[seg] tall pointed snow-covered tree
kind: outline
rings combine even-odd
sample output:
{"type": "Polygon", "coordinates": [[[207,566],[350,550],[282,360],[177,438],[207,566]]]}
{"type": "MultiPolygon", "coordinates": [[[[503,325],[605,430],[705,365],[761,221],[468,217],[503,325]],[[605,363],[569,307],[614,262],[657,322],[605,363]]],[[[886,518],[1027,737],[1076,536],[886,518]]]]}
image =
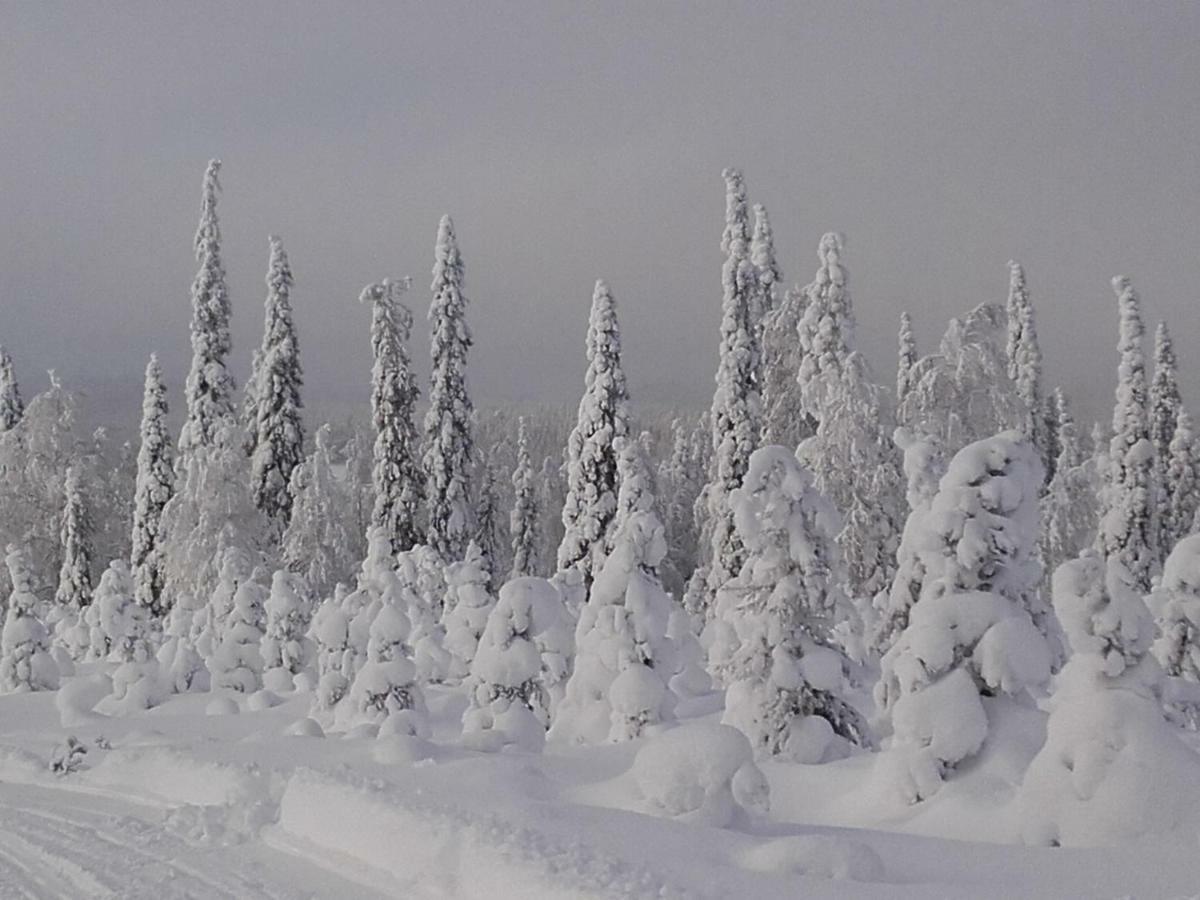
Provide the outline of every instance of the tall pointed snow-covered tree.
{"type": "Polygon", "coordinates": [[[470,471],[473,461],[472,408],[466,381],[466,361],[472,338],[465,320],[467,300],[462,291],[463,265],[450,216],[443,216],[439,224],[432,284],[433,298],[429,313],[432,326],[431,345],[432,363],[430,405],[425,417],[424,466],[428,507],[428,541],[448,562],[461,559],[472,534],[473,524],[470,505],[470,471]]]}
{"type": "Polygon", "coordinates": [[[568,439],[567,452],[567,494],[562,510],[564,536],[558,548],[557,563],[559,570],[578,569],[588,585],[604,551],[605,538],[615,512],[619,482],[614,441],[629,434],[628,397],[624,372],[621,365],[621,345],[616,303],[606,283],[599,279],[595,286],[586,340],[588,366],[585,376],[585,389],[578,408],[577,421],[568,439]]]}
{"type": "Polygon", "coordinates": [[[750,257],[756,271],[755,289],[756,305],[752,313],[753,321],[760,330],[759,339],[761,344],[761,330],[766,317],[773,311],[776,305],[776,292],[783,279],[783,274],[776,260],[774,245],[773,231],[766,208],[763,204],[754,204],[753,209],[754,220],[750,249],[750,257]]]}
{"type": "Polygon", "coordinates": [[[723,296],[718,369],[710,416],[712,453],[708,482],[697,504],[702,511],[702,564],[692,576],[685,601],[691,613],[710,619],[717,590],[739,571],[744,560],[744,550],[734,525],[728,495],[741,486],[752,453],[759,441],[762,425],[760,386],[761,366],[758,326],[754,320],[757,273],[750,257],[750,238],[744,181],[739,170],[727,169],[723,173],[726,185],[726,223],[720,246],[727,257],[722,269],[723,296]]]}
{"type": "Polygon", "coordinates": [[[1010,261],[1010,282],[1008,304],[1008,371],[1016,386],[1017,395],[1022,405],[1022,422],[1020,427],[1045,459],[1049,450],[1046,445],[1042,415],[1041,376],[1042,357],[1037,337],[1034,310],[1028,291],[1023,267],[1019,263],[1010,261]]]}
{"type": "Polygon", "coordinates": [[[357,559],[354,537],[358,529],[357,512],[348,485],[334,474],[331,428],[326,424],[316,430],[314,452],[293,472],[290,490],[293,495],[292,515],[282,541],[282,558],[289,570],[303,577],[314,597],[323,598],[330,596],[338,582],[349,582],[357,559]]]}
{"type": "Polygon", "coordinates": [[[511,577],[536,576],[538,572],[539,530],[539,513],[537,493],[529,450],[526,420],[522,416],[518,422],[518,430],[516,448],[516,462],[512,477],[514,504],[509,519],[512,553],[511,577]]]}
{"type": "Polygon", "coordinates": [[[187,407],[185,420],[179,439],[180,457],[189,456],[196,448],[210,446],[226,422],[235,420],[234,381],[225,364],[232,345],[230,324],[231,308],[220,252],[221,236],[216,210],[220,161],[211,159],[206,170],[203,183],[201,217],[195,239],[195,252],[200,268],[192,284],[191,342],[193,355],[185,389],[187,407]]]}
{"type": "Polygon", "coordinates": [[[1150,418],[1150,438],[1154,446],[1157,459],[1163,465],[1169,456],[1169,448],[1182,405],[1177,379],[1177,362],[1173,344],[1167,324],[1161,321],[1156,328],[1154,347],[1154,370],[1149,390],[1150,418]]]}
{"type": "Polygon", "coordinates": [[[157,618],[165,613],[162,596],[164,578],[159,540],[163,511],[174,492],[175,482],[173,447],[167,428],[168,406],[161,368],[156,355],[152,355],[146,369],[135,488],[134,513],[131,546],[131,563],[135,600],[157,618]]]}
{"type": "Polygon", "coordinates": [[[1055,393],[1058,416],[1057,434],[1059,451],[1054,474],[1049,481],[1046,493],[1041,502],[1042,516],[1041,554],[1044,568],[1049,576],[1061,564],[1076,557],[1094,542],[1099,510],[1100,478],[1094,460],[1083,452],[1075,422],[1066,396],[1060,388],[1055,393]]]}
{"type": "Polygon", "coordinates": [[[287,256],[279,237],[271,236],[264,327],[257,377],[253,384],[254,410],[254,436],[251,466],[251,487],[255,504],[270,519],[276,538],[282,535],[290,517],[293,499],[288,489],[293,470],[303,461],[304,432],[301,417],[302,402],[300,393],[302,382],[298,341],[292,318],[290,295],[293,279],[287,256]]]}
{"type": "Polygon", "coordinates": [[[418,440],[414,417],[419,391],[410,363],[407,345],[413,322],[412,313],[397,299],[407,288],[407,283],[386,279],[364,288],[360,300],[372,304],[371,344],[373,353],[371,404],[375,431],[372,476],[374,498],[371,526],[382,529],[394,552],[409,550],[421,540],[418,519],[423,497],[424,480],[418,457],[418,440]]]}
{"type": "Polygon", "coordinates": [[[1163,486],[1160,510],[1160,548],[1165,555],[1182,539],[1196,532],[1195,521],[1200,505],[1200,447],[1197,443],[1191,417],[1186,409],[1180,408],[1163,470],[1163,486]]]}
{"type": "Polygon", "coordinates": [[[1140,300],[1128,277],[1118,276],[1112,280],[1118,299],[1120,322],[1118,380],[1110,446],[1104,509],[1098,535],[1098,548],[1105,557],[1118,559],[1129,572],[1135,588],[1143,593],[1149,590],[1151,577],[1158,564],[1154,446],[1151,442],[1140,300]]]}
{"type": "Polygon", "coordinates": [[[92,599],[92,583],[91,579],[93,523],[81,482],[81,473],[78,465],[73,465],[67,470],[64,488],[64,503],[60,523],[60,541],[62,558],[55,601],[59,606],[76,612],[89,605],[92,599]]]}
{"type": "Polygon", "coordinates": [[[841,236],[835,233],[827,233],[821,239],[818,249],[820,265],[813,281],[806,289],[808,301],[797,329],[802,356],[798,377],[805,411],[816,423],[820,422],[827,393],[838,382],[843,365],[855,347],[854,335],[855,323],[852,302],[847,286],[846,271],[842,264],[843,244],[841,236]]]}
{"type": "Polygon", "coordinates": [[[473,539],[483,559],[485,568],[489,575],[487,584],[489,591],[493,589],[495,583],[491,572],[499,570],[503,563],[501,543],[499,501],[494,467],[491,460],[492,453],[487,459],[479,460],[477,477],[478,491],[475,506],[475,529],[473,539]]]}
{"type": "Polygon", "coordinates": [[[896,390],[896,403],[898,408],[903,404],[913,385],[914,369],[918,359],[915,338],[912,328],[912,323],[910,315],[907,311],[902,311],[900,321],[900,328],[898,336],[898,360],[896,390]]]}
{"type": "Polygon", "coordinates": [[[4,347],[0,345],[0,433],[14,428],[24,414],[24,407],[11,356],[4,347]]]}

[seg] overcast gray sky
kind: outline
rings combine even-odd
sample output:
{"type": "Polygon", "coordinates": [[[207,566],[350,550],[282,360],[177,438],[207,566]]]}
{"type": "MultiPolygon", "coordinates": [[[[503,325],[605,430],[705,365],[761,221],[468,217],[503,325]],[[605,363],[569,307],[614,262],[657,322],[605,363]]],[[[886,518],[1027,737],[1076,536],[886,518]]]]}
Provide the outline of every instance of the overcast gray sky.
{"type": "Polygon", "coordinates": [[[820,233],[842,231],[862,344],[890,382],[898,312],[912,310],[923,352],[933,347],[949,315],[1006,295],[1008,258],[1026,263],[1051,383],[1063,381],[1093,414],[1108,403],[1115,361],[1115,303],[1108,281],[1116,272],[1133,275],[1150,320],[1164,316],[1174,324],[1188,398],[1200,397],[1200,344],[1193,340],[1200,272],[1200,3],[272,3],[60,3],[0,1],[0,340],[11,348],[29,394],[44,385],[47,366],[135,418],[145,357],[161,352],[177,403],[188,356],[187,327],[201,174],[210,155],[223,158],[220,211],[235,318],[235,372],[243,380],[260,333],[268,232],[282,234],[297,278],[294,296],[310,402],[366,402],[368,312],[355,303],[362,284],[385,275],[413,274],[419,360],[427,357],[424,317],[438,216],[454,215],[464,256],[476,344],[470,374],[479,401],[575,401],[582,383],[582,346],[593,279],[606,277],[619,301],[631,389],[640,400],[701,406],[711,394],[720,299],[723,165],[743,167],[752,199],[769,206],[788,283],[812,278],[820,233]]]}

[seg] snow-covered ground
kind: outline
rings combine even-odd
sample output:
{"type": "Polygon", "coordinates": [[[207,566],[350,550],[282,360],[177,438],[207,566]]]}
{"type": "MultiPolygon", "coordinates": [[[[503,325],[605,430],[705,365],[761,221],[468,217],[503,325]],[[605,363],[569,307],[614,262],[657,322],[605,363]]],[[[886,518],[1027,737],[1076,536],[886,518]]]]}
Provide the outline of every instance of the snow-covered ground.
{"type": "Polygon", "coordinates": [[[104,692],[104,674],[86,665],[58,691],[0,696],[0,897],[537,897],[1142,898],[1193,897],[1200,883],[1197,835],[1094,850],[1022,847],[1014,788],[1044,739],[1045,715],[999,699],[988,706],[994,740],[931,799],[911,807],[889,789],[878,754],[862,754],[822,765],[761,763],[770,788],[770,811],[751,812],[736,803],[730,825],[721,829],[695,817],[666,818],[639,786],[639,770],[651,765],[659,790],[670,777],[702,781],[717,695],[692,700],[679,727],[695,743],[634,761],[640,750],[671,735],[580,749],[549,742],[543,753],[479,753],[461,748],[459,721],[467,701],[458,689],[428,689],[432,740],[351,732],[353,736],[301,734],[311,698],[299,694],[268,710],[231,691],[178,695],[146,713],[109,718],[87,709],[104,692]],[[87,748],[74,772],[53,773],[49,763],[71,735],[87,748]]]}

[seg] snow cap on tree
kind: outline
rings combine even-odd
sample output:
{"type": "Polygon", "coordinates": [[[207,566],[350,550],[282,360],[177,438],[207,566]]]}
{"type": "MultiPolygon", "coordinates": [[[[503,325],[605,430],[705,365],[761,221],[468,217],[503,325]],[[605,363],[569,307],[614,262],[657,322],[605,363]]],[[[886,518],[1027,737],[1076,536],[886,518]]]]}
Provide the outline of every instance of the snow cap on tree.
{"type": "Polygon", "coordinates": [[[766,208],[763,204],[755,204],[753,208],[754,220],[750,251],[750,258],[756,270],[756,306],[752,314],[757,327],[761,330],[764,319],[775,307],[775,294],[777,287],[783,280],[783,274],[776,260],[773,238],[773,232],[766,208]]]}
{"type": "Polygon", "coordinates": [[[0,432],[9,430],[16,426],[24,414],[24,407],[14,369],[12,358],[4,347],[0,345],[0,432]]]}
{"type": "Polygon", "coordinates": [[[300,394],[302,383],[298,340],[293,322],[290,295],[293,279],[287,256],[279,237],[271,236],[263,339],[258,358],[259,364],[253,386],[254,408],[254,434],[251,467],[251,487],[255,504],[270,520],[277,537],[281,535],[289,520],[293,499],[288,489],[293,470],[303,461],[304,430],[300,412],[303,406],[300,394]]]}
{"type": "Polygon", "coordinates": [[[191,342],[193,355],[185,390],[187,405],[186,416],[179,440],[179,453],[185,457],[197,448],[210,446],[225,422],[235,420],[234,381],[226,366],[226,359],[232,347],[230,324],[231,309],[220,252],[221,235],[216,212],[220,160],[210,160],[203,181],[201,217],[195,239],[195,252],[200,268],[192,284],[191,342]]]}
{"type": "Polygon", "coordinates": [[[443,216],[439,224],[432,281],[433,300],[430,307],[432,368],[428,410],[425,417],[424,466],[428,507],[428,542],[447,560],[460,560],[472,533],[470,470],[473,462],[472,405],[467,389],[466,372],[467,355],[473,341],[465,320],[467,301],[462,292],[463,266],[450,216],[443,216]]]}
{"type": "Polygon", "coordinates": [[[588,366],[585,378],[585,389],[578,408],[577,421],[568,439],[567,452],[567,493],[562,511],[564,535],[558,549],[557,563],[560,570],[578,568],[586,581],[590,581],[598,552],[602,554],[604,541],[615,512],[619,485],[615,440],[628,434],[628,396],[621,361],[621,342],[615,301],[606,283],[600,279],[595,284],[586,342],[588,366]]]}

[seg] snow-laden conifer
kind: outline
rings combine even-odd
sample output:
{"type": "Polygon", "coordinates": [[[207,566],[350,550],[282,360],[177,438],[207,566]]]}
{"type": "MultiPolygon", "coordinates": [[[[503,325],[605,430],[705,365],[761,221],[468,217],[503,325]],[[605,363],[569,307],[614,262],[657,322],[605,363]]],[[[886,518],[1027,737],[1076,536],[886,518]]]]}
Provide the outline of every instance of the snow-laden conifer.
{"type": "Polygon", "coordinates": [[[1163,487],[1160,511],[1160,545],[1163,552],[1169,552],[1181,540],[1197,531],[1195,520],[1200,507],[1200,447],[1197,443],[1191,416],[1185,409],[1180,408],[1163,470],[1163,487]]]}
{"type": "Polygon", "coordinates": [[[450,680],[462,680],[470,671],[479,640],[486,626],[488,617],[496,602],[490,591],[490,579],[486,559],[478,545],[472,542],[468,547],[465,559],[451,564],[446,569],[447,594],[444,605],[445,648],[451,656],[450,680]]]}
{"type": "Polygon", "coordinates": [[[59,689],[59,670],[49,651],[49,634],[38,613],[40,605],[34,590],[34,575],[28,552],[15,545],[9,545],[5,559],[12,587],[0,642],[0,693],[9,693],[59,689]]]}
{"type": "Polygon", "coordinates": [[[1154,446],[1157,459],[1164,465],[1169,456],[1169,449],[1182,405],[1177,379],[1177,362],[1173,344],[1167,324],[1161,321],[1156,328],[1154,346],[1154,370],[1149,390],[1149,402],[1150,438],[1154,446]]]}
{"type": "Polygon", "coordinates": [[[162,594],[164,581],[160,528],[163,512],[175,489],[173,446],[167,427],[168,404],[161,369],[156,355],[152,355],[146,368],[135,488],[134,511],[131,545],[131,561],[135,600],[154,617],[161,617],[165,611],[162,594]]]}
{"type": "Polygon", "coordinates": [[[1100,513],[1099,504],[1101,478],[1093,459],[1083,453],[1076,425],[1066,396],[1060,389],[1055,392],[1059,417],[1057,428],[1059,453],[1054,472],[1041,503],[1042,517],[1041,553],[1044,568],[1051,572],[1064,562],[1075,558],[1095,540],[1096,524],[1100,513]]]}
{"type": "Polygon", "coordinates": [[[821,761],[835,734],[858,744],[869,743],[865,721],[845,699],[847,662],[838,649],[840,630],[852,613],[843,589],[845,577],[835,539],[841,525],[836,511],[814,486],[812,477],[786,448],[776,445],[755,450],[743,485],[729,497],[747,557],[741,571],[718,592],[714,652],[731,651],[712,661],[728,686],[724,722],[743,730],[759,754],[787,756],[805,762],[821,761]]]}
{"type": "Polygon", "coordinates": [[[79,465],[73,465],[67,471],[64,487],[64,499],[59,532],[62,559],[54,602],[60,609],[78,612],[92,602],[92,582],[91,578],[93,522],[81,482],[82,474],[79,465]]]}
{"type": "Polygon", "coordinates": [[[211,159],[206,170],[203,183],[201,217],[195,239],[195,252],[200,268],[192,284],[191,344],[193,355],[185,389],[186,415],[179,441],[179,454],[185,458],[198,448],[212,445],[220,429],[236,420],[234,401],[235,384],[225,364],[232,345],[230,325],[231,309],[221,257],[221,236],[216,210],[220,161],[211,159]]]}
{"type": "Polygon", "coordinates": [[[616,509],[616,497],[619,485],[614,441],[628,434],[628,396],[621,361],[621,342],[615,301],[606,283],[599,279],[595,286],[586,340],[587,366],[584,393],[579,403],[577,419],[567,444],[567,491],[562,513],[564,536],[558,548],[557,565],[560,570],[578,569],[586,583],[590,581],[595,568],[601,561],[605,538],[616,509]]]}
{"type": "Polygon", "coordinates": [[[808,299],[797,330],[802,355],[798,378],[801,388],[801,397],[806,412],[817,424],[821,420],[826,394],[838,380],[844,363],[855,348],[855,319],[842,258],[843,248],[841,236],[835,233],[827,233],[820,240],[818,250],[819,266],[813,281],[805,289],[808,299]]]}
{"type": "Polygon", "coordinates": [[[1050,650],[1031,613],[1049,630],[1038,590],[1042,574],[1035,549],[1038,530],[1038,496],[1045,476],[1037,453],[1021,432],[1012,431],[972,444],[955,454],[924,520],[920,556],[924,569],[920,595],[909,611],[908,625],[882,659],[882,678],[875,691],[878,704],[891,715],[894,733],[886,763],[892,783],[910,803],[931,796],[958,764],[976,754],[987,740],[989,721],[982,697],[998,694],[1019,695],[1049,678],[1050,650]]]}
{"type": "Polygon", "coordinates": [[[407,344],[413,322],[412,313],[397,299],[407,288],[407,283],[385,279],[364,288],[360,300],[372,304],[371,342],[373,357],[371,401],[375,438],[373,454],[372,480],[374,497],[371,525],[383,529],[393,552],[410,549],[421,539],[418,519],[424,491],[424,480],[418,455],[418,441],[414,415],[419,392],[409,359],[407,344]]]}
{"type": "Polygon", "coordinates": [[[762,358],[761,402],[763,411],[762,422],[763,443],[794,446],[813,433],[815,425],[805,412],[798,377],[802,352],[797,331],[808,301],[808,293],[798,285],[787,291],[777,305],[767,313],[762,324],[761,350],[762,358]]]}
{"type": "MultiPolygon", "coordinates": [[[[356,557],[354,531],[358,524],[355,499],[350,493],[348,484],[334,474],[331,444],[332,440],[330,425],[324,424],[316,431],[314,452],[293,473],[290,488],[294,498],[290,520],[282,541],[282,558],[290,571],[301,576],[315,597],[328,596],[339,581],[348,581],[352,575],[356,557]]],[[[348,469],[354,461],[347,461],[348,469]]]]}
{"type": "Polygon", "coordinates": [[[1158,565],[1154,446],[1151,440],[1140,300],[1129,279],[1119,275],[1113,279],[1120,314],[1119,365],[1104,503],[1097,543],[1102,555],[1119,560],[1132,577],[1135,588],[1143,593],[1149,589],[1151,576],[1158,565]]]}
{"type": "Polygon", "coordinates": [[[718,367],[710,415],[712,453],[707,484],[697,502],[703,524],[701,543],[703,558],[689,584],[685,602],[692,614],[710,618],[716,591],[740,569],[744,556],[728,502],[728,495],[739,487],[762,429],[761,388],[761,356],[758,324],[754,321],[757,274],[750,256],[750,238],[745,186],[740,171],[726,168],[723,173],[726,185],[726,221],[721,243],[726,259],[722,269],[723,294],[718,367]]]}
{"type": "Polygon", "coordinates": [[[302,578],[286,570],[277,570],[273,573],[270,591],[264,605],[265,623],[260,650],[263,664],[263,686],[269,690],[281,692],[293,689],[295,676],[315,665],[315,647],[307,635],[312,615],[309,587],[302,578]]]}
{"type": "Polygon", "coordinates": [[[266,575],[260,569],[253,572],[250,577],[243,577],[237,582],[229,611],[217,621],[220,637],[209,662],[213,687],[231,689],[247,695],[261,689],[264,664],[261,648],[266,620],[265,605],[270,592],[258,579],[266,575]]]}
{"type": "Polygon", "coordinates": [[[1027,288],[1024,270],[1019,263],[1010,261],[1010,282],[1007,308],[1008,318],[1008,372],[1016,387],[1016,393],[1021,403],[1022,419],[1020,430],[1032,441],[1045,461],[1048,450],[1043,430],[1041,385],[1040,387],[1042,357],[1036,331],[1034,308],[1027,288]]]}
{"type": "Polygon", "coordinates": [[[302,382],[298,340],[293,322],[290,295],[293,279],[286,253],[279,237],[271,236],[263,335],[256,378],[253,383],[254,409],[254,435],[251,465],[251,488],[255,504],[270,519],[276,540],[281,536],[289,521],[293,498],[288,490],[293,471],[303,460],[304,431],[301,416],[302,402],[300,393],[302,382]]]}
{"type": "Polygon", "coordinates": [[[4,347],[0,345],[0,432],[8,431],[16,426],[24,414],[24,407],[11,356],[4,347]]]}
{"type": "Polygon", "coordinates": [[[897,408],[901,408],[913,385],[914,371],[918,358],[915,338],[912,328],[911,315],[906,311],[902,311],[900,321],[900,327],[898,335],[898,358],[896,388],[896,400],[897,408]]]}
{"type": "Polygon", "coordinates": [[[493,462],[489,458],[480,461],[477,479],[478,493],[475,505],[475,527],[472,541],[477,547],[485,562],[486,570],[489,574],[489,590],[492,582],[491,572],[503,565],[501,543],[499,501],[493,462]]]}
{"type": "Polygon", "coordinates": [[[515,466],[512,476],[514,503],[509,520],[512,555],[511,578],[538,575],[539,565],[540,516],[538,495],[529,450],[526,420],[521,416],[518,425],[515,466]]]}
{"type": "Polygon", "coordinates": [[[430,309],[432,370],[429,404],[424,423],[424,467],[428,508],[427,542],[446,559],[460,559],[472,534],[470,470],[473,463],[472,406],[467,388],[466,371],[467,355],[473,341],[465,320],[467,300],[462,292],[463,266],[451,218],[444,215],[439,223],[432,286],[433,298],[430,309]]]}
{"type": "Polygon", "coordinates": [[[763,204],[753,204],[753,229],[750,247],[750,257],[756,271],[755,290],[755,305],[752,311],[752,318],[760,332],[758,340],[761,345],[761,329],[766,318],[776,307],[776,292],[783,279],[783,274],[776,260],[774,245],[773,231],[766,208],[763,204]]]}

